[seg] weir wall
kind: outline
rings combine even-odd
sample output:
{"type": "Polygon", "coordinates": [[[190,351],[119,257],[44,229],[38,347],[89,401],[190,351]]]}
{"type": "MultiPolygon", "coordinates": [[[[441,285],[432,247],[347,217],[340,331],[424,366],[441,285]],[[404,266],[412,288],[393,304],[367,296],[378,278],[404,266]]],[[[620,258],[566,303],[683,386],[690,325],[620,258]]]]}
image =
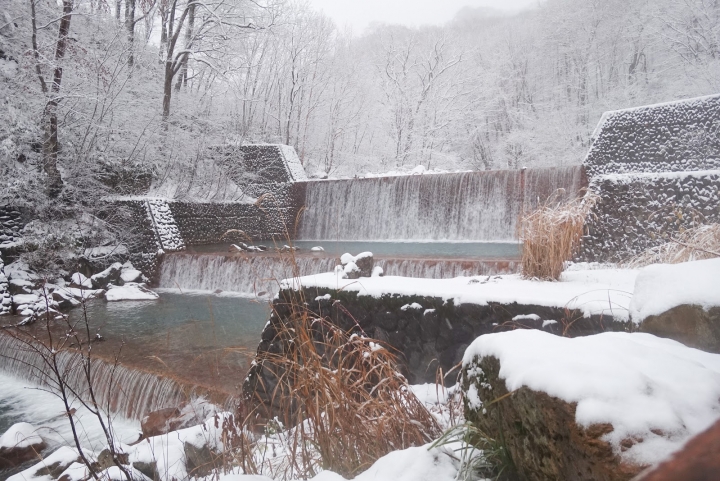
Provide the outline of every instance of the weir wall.
{"type": "Polygon", "coordinates": [[[584,163],[589,179],[589,189],[599,195],[599,201],[587,221],[588,231],[578,256],[579,260],[610,262],[623,261],[648,249],[669,241],[683,230],[700,225],[720,222],[720,96],[716,95],[605,113],[597,127],[592,144],[584,163]]]}

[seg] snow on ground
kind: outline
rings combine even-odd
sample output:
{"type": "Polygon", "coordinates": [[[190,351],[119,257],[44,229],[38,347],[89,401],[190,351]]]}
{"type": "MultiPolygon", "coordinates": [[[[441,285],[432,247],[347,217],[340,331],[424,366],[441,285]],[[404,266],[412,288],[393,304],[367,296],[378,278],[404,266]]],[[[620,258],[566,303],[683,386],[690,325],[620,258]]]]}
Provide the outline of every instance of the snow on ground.
{"type": "Polygon", "coordinates": [[[658,315],[674,307],[684,304],[699,305],[706,309],[713,306],[720,306],[720,258],[669,265],[665,264],[658,264],[645,267],[640,272],[635,283],[633,299],[630,304],[630,311],[633,322],[639,323],[649,316],[658,315]]]}
{"type": "Polygon", "coordinates": [[[706,429],[720,417],[720,355],[689,348],[677,342],[642,333],[605,333],[579,338],[564,338],[537,330],[516,330],[508,332],[488,334],[477,338],[464,353],[463,366],[469,365],[476,356],[493,356],[499,359],[501,367],[500,374],[510,392],[524,386],[536,391],[541,391],[565,401],[577,403],[576,420],[582,426],[604,423],[612,423],[614,431],[603,436],[621,454],[620,443],[629,438],[639,441],[621,455],[630,461],[645,465],[659,462],[678,449],[692,436],[706,429]]]}
{"type": "MultiPolygon", "coordinates": [[[[450,445],[441,447],[432,447],[428,445],[393,451],[379,459],[366,471],[353,478],[356,481],[453,481],[457,479],[459,469],[458,454],[453,450],[460,445],[450,445]]],[[[218,481],[273,481],[269,477],[253,475],[229,474],[220,477],[218,481]]],[[[331,471],[323,471],[308,481],[347,481],[344,477],[331,471]]]]}
{"type": "Polygon", "coordinates": [[[153,300],[158,299],[159,295],[155,292],[148,289],[142,284],[129,283],[122,286],[116,286],[110,285],[105,295],[107,301],[141,300],[153,300]]]}
{"type": "Polygon", "coordinates": [[[630,300],[638,270],[636,269],[582,269],[566,271],[559,282],[540,281],[523,279],[518,275],[460,277],[452,279],[438,279],[408,278],[392,276],[354,279],[342,279],[340,274],[333,272],[283,280],[283,287],[303,285],[354,291],[362,295],[380,297],[385,294],[416,295],[452,299],[456,305],[467,303],[485,305],[489,302],[510,303],[514,302],[552,307],[566,307],[582,311],[585,316],[598,314],[611,315],[618,320],[627,320],[630,300]]]}
{"type": "Polygon", "coordinates": [[[0,448],[24,448],[44,443],[43,442],[42,438],[38,435],[35,427],[27,422],[21,422],[13,425],[0,437],[0,448]]]}

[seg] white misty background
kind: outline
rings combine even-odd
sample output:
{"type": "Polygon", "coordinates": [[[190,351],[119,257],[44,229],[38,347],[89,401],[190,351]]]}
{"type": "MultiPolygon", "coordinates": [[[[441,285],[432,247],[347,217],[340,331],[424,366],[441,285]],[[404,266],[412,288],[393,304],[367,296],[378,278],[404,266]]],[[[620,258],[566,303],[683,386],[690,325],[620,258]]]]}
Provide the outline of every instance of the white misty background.
{"type": "Polygon", "coordinates": [[[232,199],[243,198],[243,187],[222,180],[222,169],[213,168],[215,146],[248,142],[279,142],[294,146],[308,173],[346,176],[416,167],[448,169],[504,169],[579,164],[588,148],[591,134],[603,111],[712,93],[718,90],[720,6],[712,0],[548,0],[515,15],[465,7],[446,25],[415,28],[374,23],[359,36],[338,28],[331,19],[302,2],[275,0],[5,0],[0,20],[0,178],[3,200],[36,200],[47,192],[47,125],[51,110],[56,109],[58,144],[56,154],[67,200],[85,202],[99,195],[155,193],[171,196],[211,197],[229,192],[232,199]],[[69,3],[72,14],[63,57],[58,60],[59,26],[69,3]],[[43,91],[38,72],[49,85],[60,66],[63,80],[57,92],[43,91]],[[36,9],[36,49],[32,43],[31,1],[36,9]]]}

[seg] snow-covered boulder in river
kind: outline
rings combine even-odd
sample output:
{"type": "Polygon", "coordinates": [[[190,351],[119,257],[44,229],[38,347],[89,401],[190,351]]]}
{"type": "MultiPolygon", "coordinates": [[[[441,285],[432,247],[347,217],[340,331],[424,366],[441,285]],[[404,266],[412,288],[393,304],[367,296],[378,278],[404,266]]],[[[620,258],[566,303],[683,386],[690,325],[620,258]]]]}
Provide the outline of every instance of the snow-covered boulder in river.
{"type": "Polygon", "coordinates": [[[109,285],[105,296],[107,301],[138,300],[154,300],[159,298],[158,294],[149,289],[143,283],[127,283],[126,285],[120,286],[109,285]]]}

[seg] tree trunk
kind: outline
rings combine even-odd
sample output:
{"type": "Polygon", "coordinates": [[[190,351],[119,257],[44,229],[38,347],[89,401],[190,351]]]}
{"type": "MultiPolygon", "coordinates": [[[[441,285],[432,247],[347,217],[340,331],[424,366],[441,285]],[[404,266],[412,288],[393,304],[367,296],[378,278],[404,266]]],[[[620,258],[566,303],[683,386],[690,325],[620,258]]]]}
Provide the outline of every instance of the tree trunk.
{"type": "Polygon", "coordinates": [[[55,67],[52,84],[50,90],[50,99],[46,105],[45,112],[45,139],[43,145],[43,166],[48,178],[47,192],[49,196],[56,197],[62,189],[62,179],[57,166],[58,153],[59,149],[58,134],[57,108],[58,104],[63,72],[62,64],[67,47],[67,40],[72,16],[73,0],[63,0],[63,16],[61,17],[55,55],[55,67]]]}
{"type": "MultiPolygon", "coordinates": [[[[185,33],[185,49],[187,50],[191,48],[193,41],[195,14],[195,5],[194,3],[189,6],[188,21],[185,33]]],[[[188,54],[184,54],[181,60],[180,74],[174,90],[179,91],[182,86],[187,87],[188,73],[188,64],[189,56],[188,54]]]]}
{"type": "Polygon", "coordinates": [[[125,0],[125,27],[127,31],[128,47],[128,57],[127,64],[131,72],[134,65],[134,38],[135,16],[135,10],[136,0],[125,0]]]}

